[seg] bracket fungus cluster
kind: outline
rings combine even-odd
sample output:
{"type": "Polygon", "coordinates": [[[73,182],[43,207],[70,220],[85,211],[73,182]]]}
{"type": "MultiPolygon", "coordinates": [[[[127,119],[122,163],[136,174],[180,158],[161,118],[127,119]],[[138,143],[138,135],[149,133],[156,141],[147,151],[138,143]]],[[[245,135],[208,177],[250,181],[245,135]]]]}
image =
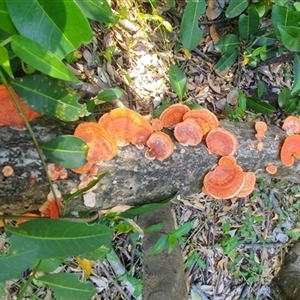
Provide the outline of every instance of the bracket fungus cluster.
{"type": "Polygon", "coordinates": [[[157,119],[153,119],[150,123],[139,114],[125,107],[115,109],[105,114],[99,119],[98,123],[82,123],[76,129],[74,134],[82,138],[87,144],[89,148],[87,156],[87,164],[81,168],[73,169],[73,171],[80,173],[86,172],[95,163],[99,163],[104,160],[112,159],[117,153],[117,146],[121,147],[130,143],[141,149],[146,145],[145,157],[151,160],[155,159],[163,161],[170,157],[173,153],[175,146],[169,134],[169,130],[172,130],[175,138],[182,146],[197,146],[204,140],[209,152],[216,155],[221,156],[218,165],[214,167],[212,171],[205,175],[203,191],[217,199],[228,199],[234,197],[243,197],[251,193],[254,187],[255,181],[255,174],[252,172],[244,172],[240,166],[238,165],[234,156],[237,152],[238,142],[234,134],[220,127],[217,117],[207,109],[190,110],[188,106],[181,104],[172,104],[157,119]]]}
{"type": "Polygon", "coordinates": [[[300,119],[294,116],[290,116],[285,119],[281,129],[285,130],[288,136],[285,139],[281,148],[280,157],[283,164],[283,165],[287,166],[291,166],[294,164],[295,158],[300,159],[300,119]]]}

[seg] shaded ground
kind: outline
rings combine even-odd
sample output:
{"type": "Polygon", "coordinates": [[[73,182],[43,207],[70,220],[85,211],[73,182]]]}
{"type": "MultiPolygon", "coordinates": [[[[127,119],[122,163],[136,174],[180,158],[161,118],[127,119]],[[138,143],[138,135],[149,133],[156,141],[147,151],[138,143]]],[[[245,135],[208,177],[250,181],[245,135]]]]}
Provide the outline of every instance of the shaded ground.
{"type": "MultiPolygon", "coordinates": [[[[176,42],[181,10],[180,5],[177,12],[165,11],[163,16],[173,24],[174,32],[168,33],[163,31],[160,23],[141,22],[133,8],[128,10],[128,20],[123,20],[112,30],[106,30],[98,24],[93,24],[95,35],[93,42],[81,48],[82,57],[73,67],[90,89],[88,92],[81,87],[82,99],[88,98],[96,92],[109,87],[120,87],[123,92],[122,103],[148,116],[152,114],[163,99],[173,103],[180,101],[169,87],[167,69],[171,62],[181,66],[187,77],[187,91],[183,101],[187,103],[199,104],[214,112],[221,118],[225,118],[225,106],[226,100],[234,109],[238,102],[233,90],[238,87],[247,94],[255,95],[258,81],[264,84],[264,97],[277,107],[276,94],[285,86],[291,85],[291,77],[287,76],[290,62],[277,60],[262,64],[252,69],[238,64],[220,75],[213,71],[213,65],[217,60],[218,56],[213,46],[213,36],[207,33],[213,24],[220,35],[225,33],[223,28],[233,30],[227,22],[208,22],[201,20],[203,29],[207,32],[197,50],[191,53],[191,57],[181,50],[175,53],[172,50],[176,42]],[[111,46],[116,46],[110,63],[104,59],[104,50],[111,46]]],[[[256,189],[251,196],[241,200],[217,201],[200,193],[191,199],[177,199],[173,203],[179,225],[195,219],[194,226],[182,243],[182,248],[190,292],[190,299],[209,299],[220,300],[243,299],[270,299],[269,283],[278,270],[287,250],[299,237],[300,186],[280,181],[264,181],[258,179],[256,189]]],[[[93,262],[93,274],[90,278],[98,288],[99,295],[92,299],[140,299],[138,289],[142,272],[142,258],[139,238],[137,234],[129,235],[117,234],[114,241],[116,255],[112,254],[110,258],[102,262],[93,262]]],[[[279,109],[269,117],[248,111],[239,121],[259,119],[280,125],[284,116],[279,109]]],[[[82,273],[82,269],[70,258],[63,267],[72,272],[82,273]]],[[[36,288],[35,294],[42,299],[51,299],[49,292],[43,288],[36,288]]],[[[97,107],[97,115],[121,104],[116,101],[111,104],[97,107]]],[[[12,296],[18,290],[18,284],[10,282],[8,286],[12,296]]]]}

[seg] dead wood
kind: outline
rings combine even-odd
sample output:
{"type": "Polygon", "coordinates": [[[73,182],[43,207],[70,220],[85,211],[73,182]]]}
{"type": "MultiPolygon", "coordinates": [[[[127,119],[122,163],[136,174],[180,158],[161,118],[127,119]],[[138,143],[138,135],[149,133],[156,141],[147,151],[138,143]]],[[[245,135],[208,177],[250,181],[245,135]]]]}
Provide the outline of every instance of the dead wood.
{"type": "MultiPolygon", "coordinates": [[[[145,149],[141,151],[130,145],[119,149],[117,158],[106,162],[99,166],[100,172],[108,171],[107,175],[101,180],[96,191],[96,204],[93,209],[107,208],[122,204],[135,205],[157,201],[165,198],[177,191],[182,197],[199,192],[202,178],[213,166],[218,161],[218,157],[209,153],[203,143],[196,147],[185,147],[176,143],[176,149],[172,157],[163,162],[147,160],[144,156],[145,149]]],[[[49,187],[36,151],[27,131],[19,131],[3,126],[0,130],[0,169],[6,165],[11,165],[15,172],[13,176],[5,178],[0,172],[0,212],[11,214],[19,214],[25,211],[38,209],[45,200],[46,196],[49,192],[49,187]],[[30,184],[31,177],[36,180],[35,184],[30,184]]],[[[279,160],[279,150],[286,134],[279,128],[275,126],[270,126],[263,141],[265,146],[261,152],[256,149],[257,142],[254,136],[255,132],[252,124],[246,123],[231,123],[223,121],[222,126],[234,133],[237,137],[239,142],[239,149],[237,155],[237,161],[245,171],[254,171],[258,177],[270,177],[265,170],[267,163],[273,163],[278,166],[278,171],[275,177],[300,183],[300,162],[296,162],[293,167],[284,167],[279,160]]],[[[38,140],[41,144],[56,136],[63,134],[71,134],[74,126],[54,121],[39,119],[32,126],[38,140]]],[[[63,195],[75,189],[80,181],[78,175],[70,171],[68,179],[55,181],[63,195]]],[[[67,211],[73,210],[78,211],[88,209],[84,206],[82,198],[78,197],[71,202],[66,208],[67,211]]]]}

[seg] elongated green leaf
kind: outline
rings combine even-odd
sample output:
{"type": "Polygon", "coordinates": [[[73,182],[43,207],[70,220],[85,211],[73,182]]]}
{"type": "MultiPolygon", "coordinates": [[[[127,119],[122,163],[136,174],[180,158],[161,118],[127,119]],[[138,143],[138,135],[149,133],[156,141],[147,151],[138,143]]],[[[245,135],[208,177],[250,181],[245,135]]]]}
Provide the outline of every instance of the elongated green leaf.
{"type": "Polygon", "coordinates": [[[158,240],[150,251],[150,254],[156,254],[160,253],[167,248],[168,244],[168,235],[162,235],[158,240]]]}
{"type": "Polygon", "coordinates": [[[218,62],[215,67],[216,71],[220,72],[225,70],[226,69],[230,68],[235,62],[237,58],[238,54],[238,52],[236,49],[234,52],[227,54],[227,53],[222,56],[218,62]]]}
{"type": "Polygon", "coordinates": [[[110,88],[102,91],[98,94],[96,99],[94,99],[94,101],[96,105],[111,101],[115,100],[121,97],[123,93],[122,92],[120,89],[114,88],[110,88]]]}
{"type": "Polygon", "coordinates": [[[174,233],[177,238],[179,238],[183,236],[189,232],[193,226],[194,224],[194,220],[187,222],[182,225],[175,230],[174,233]]]}
{"type": "Polygon", "coordinates": [[[17,30],[12,22],[12,21],[9,15],[5,1],[6,0],[0,0],[0,28],[5,31],[11,34],[16,34],[18,33],[17,30]]]}
{"type": "Polygon", "coordinates": [[[223,53],[227,53],[231,54],[232,53],[240,46],[240,42],[238,36],[234,34],[227,34],[218,41],[215,46],[216,46],[217,49],[223,53]]]}
{"type": "Polygon", "coordinates": [[[32,262],[38,257],[39,248],[37,244],[33,241],[29,241],[22,237],[14,235],[8,239],[9,244],[10,242],[10,247],[7,254],[0,255],[0,282],[17,277],[20,277],[21,273],[31,266],[32,262]]]}
{"type": "Polygon", "coordinates": [[[54,291],[54,295],[56,300],[64,300],[68,299],[77,300],[86,300],[90,299],[95,293],[96,295],[96,290],[94,286],[91,282],[85,281],[87,282],[80,282],[78,277],[76,274],[64,273],[58,273],[56,274],[51,274],[42,276],[38,278],[38,281],[48,285],[54,291]]]}
{"type": "Polygon", "coordinates": [[[87,225],[89,224],[56,219],[34,219],[20,225],[21,226],[15,227],[7,226],[6,229],[9,232],[27,239],[28,243],[34,241],[39,248],[39,258],[46,258],[67,257],[67,256],[83,254],[96,249],[101,246],[105,246],[110,249],[113,230],[101,224],[87,225]]]}
{"type": "Polygon", "coordinates": [[[281,40],[284,45],[288,50],[293,51],[295,52],[300,51],[300,47],[299,43],[300,39],[300,29],[299,27],[291,26],[278,26],[281,36],[281,40]]]}
{"type": "Polygon", "coordinates": [[[243,15],[245,14],[240,15],[238,23],[239,29],[239,31],[241,38],[247,41],[250,39],[251,35],[257,31],[259,26],[259,16],[257,12],[253,6],[252,6],[248,8],[248,15],[243,15]]]}
{"type": "Polygon", "coordinates": [[[19,0],[7,0],[6,2],[8,11],[13,23],[21,35],[28,37],[42,45],[61,60],[63,58],[69,53],[79,47],[82,42],[89,42],[92,38],[92,31],[87,20],[77,5],[73,1],[65,0],[55,1],[55,6],[53,1],[35,0],[29,0],[23,1],[21,6],[19,0]]]}
{"type": "Polygon", "coordinates": [[[102,1],[96,0],[84,0],[86,1],[78,0],[74,0],[83,12],[86,17],[88,18],[99,22],[112,23],[114,22],[114,16],[112,11],[109,5],[106,0],[100,0],[102,1]]]}
{"type": "Polygon", "coordinates": [[[35,268],[36,271],[41,272],[47,273],[53,271],[60,266],[64,259],[62,258],[47,258],[49,259],[44,259],[40,261],[39,259],[38,262],[40,262],[37,267],[35,266],[32,267],[35,268]]]}
{"type": "Polygon", "coordinates": [[[200,15],[205,13],[206,8],[206,4],[204,0],[200,0],[196,1],[188,1],[188,2],[185,8],[182,20],[180,27],[180,38],[183,46],[189,50],[195,49],[201,40],[203,35],[202,31],[198,25],[198,19],[200,15]]]}
{"type": "Polygon", "coordinates": [[[24,36],[14,35],[11,39],[11,43],[12,49],[17,55],[20,58],[26,63],[45,74],[55,78],[64,80],[69,81],[73,81],[77,82],[78,80],[60,60],[49,51],[38,43],[24,36]]]}
{"type": "Polygon", "coordinates": [[[294,59],[293,65],[294,75],[294,82],[293,87],[291,92],[292,94],[296,94],[300,92],[300,58],[299,54],[295,54],[294,59]]]}
{"type": "Polygon", "coordinates": [[[68,87],[62,82],[50,77],[42,75],[33,75],[24,77],[21,79],[16,79],[12,81],[12,85],[17,93],[27,104],[31,108],[43,114],[54,117],[64,121],[74,121],[88,114],[85,104],[79,104],[78,101],[80,96],[73,90],[68,87]]]}
{"type": "Polygon", "coordinates": [[[300,13],[299,11],[297,12],[290,11],[288,7],[287,6],[273,5],[272,8],[272,13],[271,18],[275,33],[278,39],[281,39],[281,35],[280,31],[278,27],[282,25],[283,26],[295,26],[297,27],[299,25],[300,13]]]}
{"type": "Polygon", "coordinates": [[[88,147],[84,141],[80,138],[72,135],[63,135],[53,139],[46,143],[42,145],[42,150],[44,154],[50,161],[66,168],[77,168],[83,166],[86,162],[86,156],[88,151],[88,147]]]}
{"type": "Polygon", "coordinates": [[[158,202],[154,203],[145,204],[140,206],[136,206],[125,211],[120,214],[121,217],[124,218],[132,218],[141,214],[153,211],[160,208],[173,199],[177,194],[177,192],[169,197],[158,202]]]}
{"type": "Polygon", "coordinates": [[[233,18],[241,14],[248,6],[248,0],[230,0],[229,6],[227,8],[225,14],[227,18],[233,18]]]}
{"type": "Polygon", "coordinates": [[[11,78],[14,78],[10,65],[10,63],[7,49],[4,46],[0,45],[0,65],[11,78]]]}
{"type": "Polygon", "coordinates": [[[265,114],[273,113],[275,110],[275,108],[273,106],[266,102],[256,98],[251,97],[247,97],[247,107],[257,112],[265,114]]]}
{"type": "Polygon", "coordinates": [[[179,98],[182,99],[186,89],[186,78],[182,70],[178,67],[174,65],[170,65],[169,70],[169,77],[171,85],[173,89],[179,98]]]}

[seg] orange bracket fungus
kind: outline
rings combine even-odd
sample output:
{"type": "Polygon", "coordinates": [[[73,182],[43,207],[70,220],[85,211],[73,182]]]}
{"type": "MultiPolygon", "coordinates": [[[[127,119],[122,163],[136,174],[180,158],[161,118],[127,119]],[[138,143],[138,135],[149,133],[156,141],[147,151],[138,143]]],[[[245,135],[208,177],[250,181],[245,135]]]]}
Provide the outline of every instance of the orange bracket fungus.
{"type": "Polygon", "coordinates": [[[284,121],[283,126],[282,124],[282,128],[288,135],[295,134],[299,134],[300,132],[300,119],[298,117],[294,116],[288,116],[284,121]]]}
{"type": "MultiPolygon", "coordinates": [[[[19,128],[23,128],[25,125],[25,123],[18,110],[9,93],[7,89],[4,85],[0,85],[0,126],[7,126],[19,128]]],[[[29,108],[19,97],[15,94],[17,100],[23,111],[25,115],[27,120],[30,121],[34,120],[36,118],[41,116],[42,115],[38,113],[29,108]]]]}
{"type": "Polygon", "coordinates": [[[89,148],[87,155],[87,164],[81,167],[73,169],[72,170],[77,173],[84,173],[88,171],[92,167],[94,163],[100,163],[105,160],[109,160],[116,156],[117,152],[117,145],[114,139],[108,135],[102,126],[96,123],[90,122],[86,122],[78,125],[75,130],[74,135],[80,137],[85,141],[89,148]]]}
{"type": "Polygon", "coordinates": [[[270,163],[266,166],[266,171],[270,174],[272,174],[270,175],[276,174],[277,170],[277,168],[274,164],[270,163]]]}
{"type": "Polygon", "coordinates": [[[213,113],[206,109],[199,109],[197,110],[191,110],[186,113],[183,117],[183,120],[190,118],[194,119],[200,126],[204,135],[206,135],[209,131],[218,127],[219,126],[219,122],[217,118],[213,113]]]}
{"type": "Polygon", "coordinates": [[[152,127],[153,131],[161,131],[163,129],[163,125],[162,121],[158,118],[154,118],[156,119],[152,119],[151,122],[152,127]]]}
{"type": "Polygon", "coordinates": [[[280,154],[281,160],[284,166],[292,166],[294,163],[295,158],[299,159],[300,157],[300,135],[294,134],[289,136],[285,139],[285,140],[282,146],[280,154]]]}
{"type": "Polygon", "coordinates": [[[185,120],[184,121],[177,124],[174,129],[174,135],[177,141],[181,144],[185,146],[189,145],[190,146],[194,146],[198,145],[202,141],[203,135],[201,127],[198,124],[194,119],[189,118],[185,120]]]}
{"type": "Polygon", "coordinates": [[[255,129],[257,133],[256,132],[255,137],[258,141],[262,141],[263,137],[264,139],[265,133],[267,130],[267,125],[266,123],[262,121],[259,121],[255,123],[255,129]]]}
{"type": "Polygon", "coordinates": [[[210,153],[216,154],[222,156],[234,155],[237,151],[238,143],[237,139],[234,134],[224,129],[219,127],[210,131],[209,132],[206,137],[205,141],[208,149],[210,153]]]}
{"type": "Polygon", "coordinates": [[[123,107],[114,109],[108,113],[104,114],[99,120],[98,123],[103,126],[108,135],[115,141],[116,141],[118,146],[124,146],[130,143],[136,146],[137,148],[142,149],[146,143],[149,137],[153,131],[151,124],[146,120],[139,114],[125,107],[123,107]]]}
{"type": "Polygon", "coordinates": [[[175,127],[175,125],[183,121],[183,116],[184,116],[186,112],[190,111],[189,107],[188,107],[185,105],[178,103],[176,104],[171,105],[162,112],[159,118],[163,125],[163,127],[171,129],[175,127]]]}
{"type": "Polygon", "coordinates": [[[47,165],[47,169],[50,180],[54,181],[58,179],[66,179],[68,176],[67,170],[63,167],[55,164],[54,163],[50,163],[47,165]]]}
{"type": "Polygon", "coordinates": [[[152,159],[156,159],[160,161],[162,161],[166,159],[170,156],[171,156],[174,150],[174,145],[171,139],[166,133],[162,132],[154,132],[149,138],[147,142],[147,145],[149,149],[147,149],[145,153],[145,157],[152,160],[152,159]]]}
{"type": "Polygon", "coordinates": [[[247,196],[252,193],[253,190],[256,182],[256,176],[254,172],[244,172],[245,177],[245,181],[243,186],[241,190],[236,195],[236,197],[241,198],[243,198],[247,196]]]}
{"type": "Polygon", "coordinates": [[[235,197],[242,189],[244,185],[245,181],[245,174],[240,166],[237,165],[234,158],[230,156],[225,156],[220,159],[218,165],[214,167],[214,169],[206,174],[204,178],[203,187],[203,192],[210,195],[216,199],[229,199],[235,197]]]}

